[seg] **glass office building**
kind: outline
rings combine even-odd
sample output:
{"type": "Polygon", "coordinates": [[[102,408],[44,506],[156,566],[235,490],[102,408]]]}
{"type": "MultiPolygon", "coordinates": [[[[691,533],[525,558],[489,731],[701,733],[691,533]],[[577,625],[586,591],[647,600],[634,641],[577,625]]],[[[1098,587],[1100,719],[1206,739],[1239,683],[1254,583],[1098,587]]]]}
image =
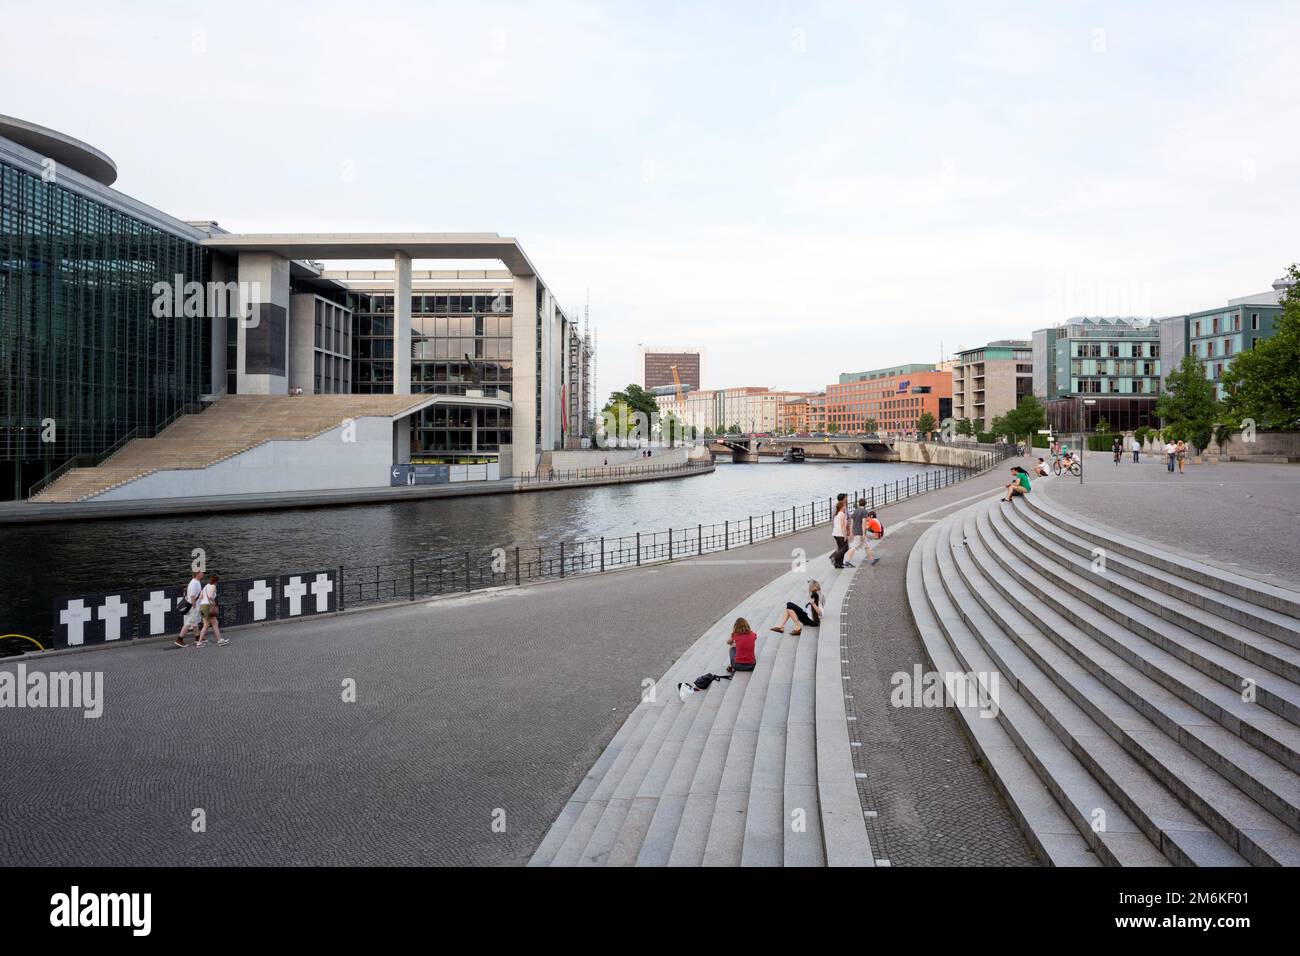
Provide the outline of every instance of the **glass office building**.
{"type": "Polygon", "coordinates": [[[136,212],[133,201],[115,202],[116,193],[73,171],[45,165],[22,147],[23,131],[0,124],[0,377],[0,499],[22,498],[30,487],[70,458],[95,458],[138,429],[152,429],[206,393],[210,370],[206,321],[201,317],[154,317],[154,283],[203,280],[203,256],[197,237],[186,237],[184,227],[169,231],[136,212]]]}
{"type": "MultiPolygon", "coordinates": [[[[511,395],[513,368],[513,295],[507,291],[478,291],[421,292],[412,295],[412,394],[462,395],[477,391],[487,398],[511,395]]],[[[420,411],[415,422],[415,443],[411,453],[426,456],[448,453],[496,452],[511,443],[511,409],[462,406],[438,406],[420,411]]],[[[355,393],[391,393],[393,389],[394,295],[351,292],[346,301],[354,316],[352,363],[355,393]]]]}
{"type": "Polygon", "coordinates": [[[1160,391],[1161,369],[1160,324],[1154,320],[1125,318],[1070,319],[1065,325],[1033,332],[1034,391],[1044,403],[1049,423],[1056,432],[1093,431],[1104,418],[1111,431],[1130,431],[1140,426],[1156,426],[1155,407],[1160,391]]]}

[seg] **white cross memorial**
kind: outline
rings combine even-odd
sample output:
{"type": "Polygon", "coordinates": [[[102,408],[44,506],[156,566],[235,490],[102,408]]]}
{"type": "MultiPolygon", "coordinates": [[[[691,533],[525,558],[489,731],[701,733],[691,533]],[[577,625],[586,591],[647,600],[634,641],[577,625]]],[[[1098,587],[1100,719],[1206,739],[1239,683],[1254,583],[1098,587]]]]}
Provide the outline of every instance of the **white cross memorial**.
{"type": "Polygon", "coordinates": [[[155,635],[162,634],[166,628],[165,614],[173,608],[173,600],[167,597],[165,591],[161,590],[150,591],[150,597],[142,606],[143,613],[149,618],[149,635],[155,635]]]}
{"type": "Polygon", "coordinates": [[[254,606],[253,615],[253,620],[258,621],[266,619],[267,615],[267,605],[273,596],[273,591],[268,585],[265,579],[254,581],[254,585],[247,593],[247,600],[254,606]]]}
{"type": "Polygon", "coordinates": [[[289,602],[289,616],[299,616],[302,612],[302,600],[308,589],[300,576],[291,576],[288,584],[284,586],[283,593],[289,602]]]}
{"type": "Polygon", "coordinates": [[[105,640],[112,641],[121,639],[121,622],[129,614],[129,605],[121,601],[120,595],[109,595],[105,600],[104,604],[98,608],[98,618],[105,622],[105,640]]]}
{"type": "Polygon", "coordinates": [[[87,606],[83,599],[76,599],[68,602],[67,607],[60,612],[60,624],[68,626],[67,641],[69,647],[84,644],[84,635],[83,626],[93,618],[93,609],[87,606]]]}
{"type": "Polygon", "coordinates": [[[334,588],[328,574],[323,572],[317,574],[311,586],[311,592],[316,596],[316,612],[321,613],[328,611],[329,595],[334,588]]]}

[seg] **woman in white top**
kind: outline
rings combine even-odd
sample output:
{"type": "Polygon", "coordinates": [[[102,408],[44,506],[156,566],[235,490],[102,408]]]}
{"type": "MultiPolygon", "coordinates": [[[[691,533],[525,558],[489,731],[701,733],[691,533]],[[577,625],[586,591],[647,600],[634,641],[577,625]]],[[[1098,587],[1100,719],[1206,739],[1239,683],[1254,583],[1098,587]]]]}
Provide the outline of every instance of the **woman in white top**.
{"type": "Polygon", "coordinates": [[[227,639],[222,638],[219,627],[217,597],[217,584],[220,578],[215,573],[210,576],[207,584],[203,587],[199,601],[199,610],[202,621],[202,626],[194,647],[204,647],[206,632],[210,626],[216,635],[218,646],[223,646],[229,643],[227,639]]]}
{"type": "Polygon", "coordinates": [[[847,507],[847,498],[842,498],[837,502],[833,522],[832,533],[837,545],[836,551],[832,555],[831,559],[834,567],[839,569],[844,567],[844,557],[848,550],[849,530],[847,507]]]}

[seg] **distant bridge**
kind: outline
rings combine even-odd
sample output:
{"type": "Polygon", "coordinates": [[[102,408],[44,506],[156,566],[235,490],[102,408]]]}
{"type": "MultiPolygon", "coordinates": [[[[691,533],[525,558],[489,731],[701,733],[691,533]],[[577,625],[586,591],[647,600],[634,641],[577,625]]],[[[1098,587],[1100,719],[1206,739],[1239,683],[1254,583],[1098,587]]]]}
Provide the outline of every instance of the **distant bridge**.
{"type": "Polygon", "coordinates": [[[893,440],[845,437],[819,439],[743,434],[716,438],[709,444],[712,451],[730,451],[734,463],[756,463],[763,457],[781,457],[788,448],[797,447],[804,449],[806,457],[858,461],[899,461],[899,453],[893,440]]]}

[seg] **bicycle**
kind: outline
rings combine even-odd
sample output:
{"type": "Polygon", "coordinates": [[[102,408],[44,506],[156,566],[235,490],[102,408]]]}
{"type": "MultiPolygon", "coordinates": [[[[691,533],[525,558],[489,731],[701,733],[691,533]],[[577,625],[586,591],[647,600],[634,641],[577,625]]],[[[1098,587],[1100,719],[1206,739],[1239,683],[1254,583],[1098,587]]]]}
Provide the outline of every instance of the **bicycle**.
{"type": "MultiPolygon", "coordinates": [[[[1080,460],[1072,460],[1068,469],[1070,474],[1076,477],[1082,476],[1082,466],[1080,460]]],[[[1055,477],[1060,477],[1063,470],[1062,461],[1060,457],[1056,457],[1053,461],[1053,473],[1055,477]]]]}

